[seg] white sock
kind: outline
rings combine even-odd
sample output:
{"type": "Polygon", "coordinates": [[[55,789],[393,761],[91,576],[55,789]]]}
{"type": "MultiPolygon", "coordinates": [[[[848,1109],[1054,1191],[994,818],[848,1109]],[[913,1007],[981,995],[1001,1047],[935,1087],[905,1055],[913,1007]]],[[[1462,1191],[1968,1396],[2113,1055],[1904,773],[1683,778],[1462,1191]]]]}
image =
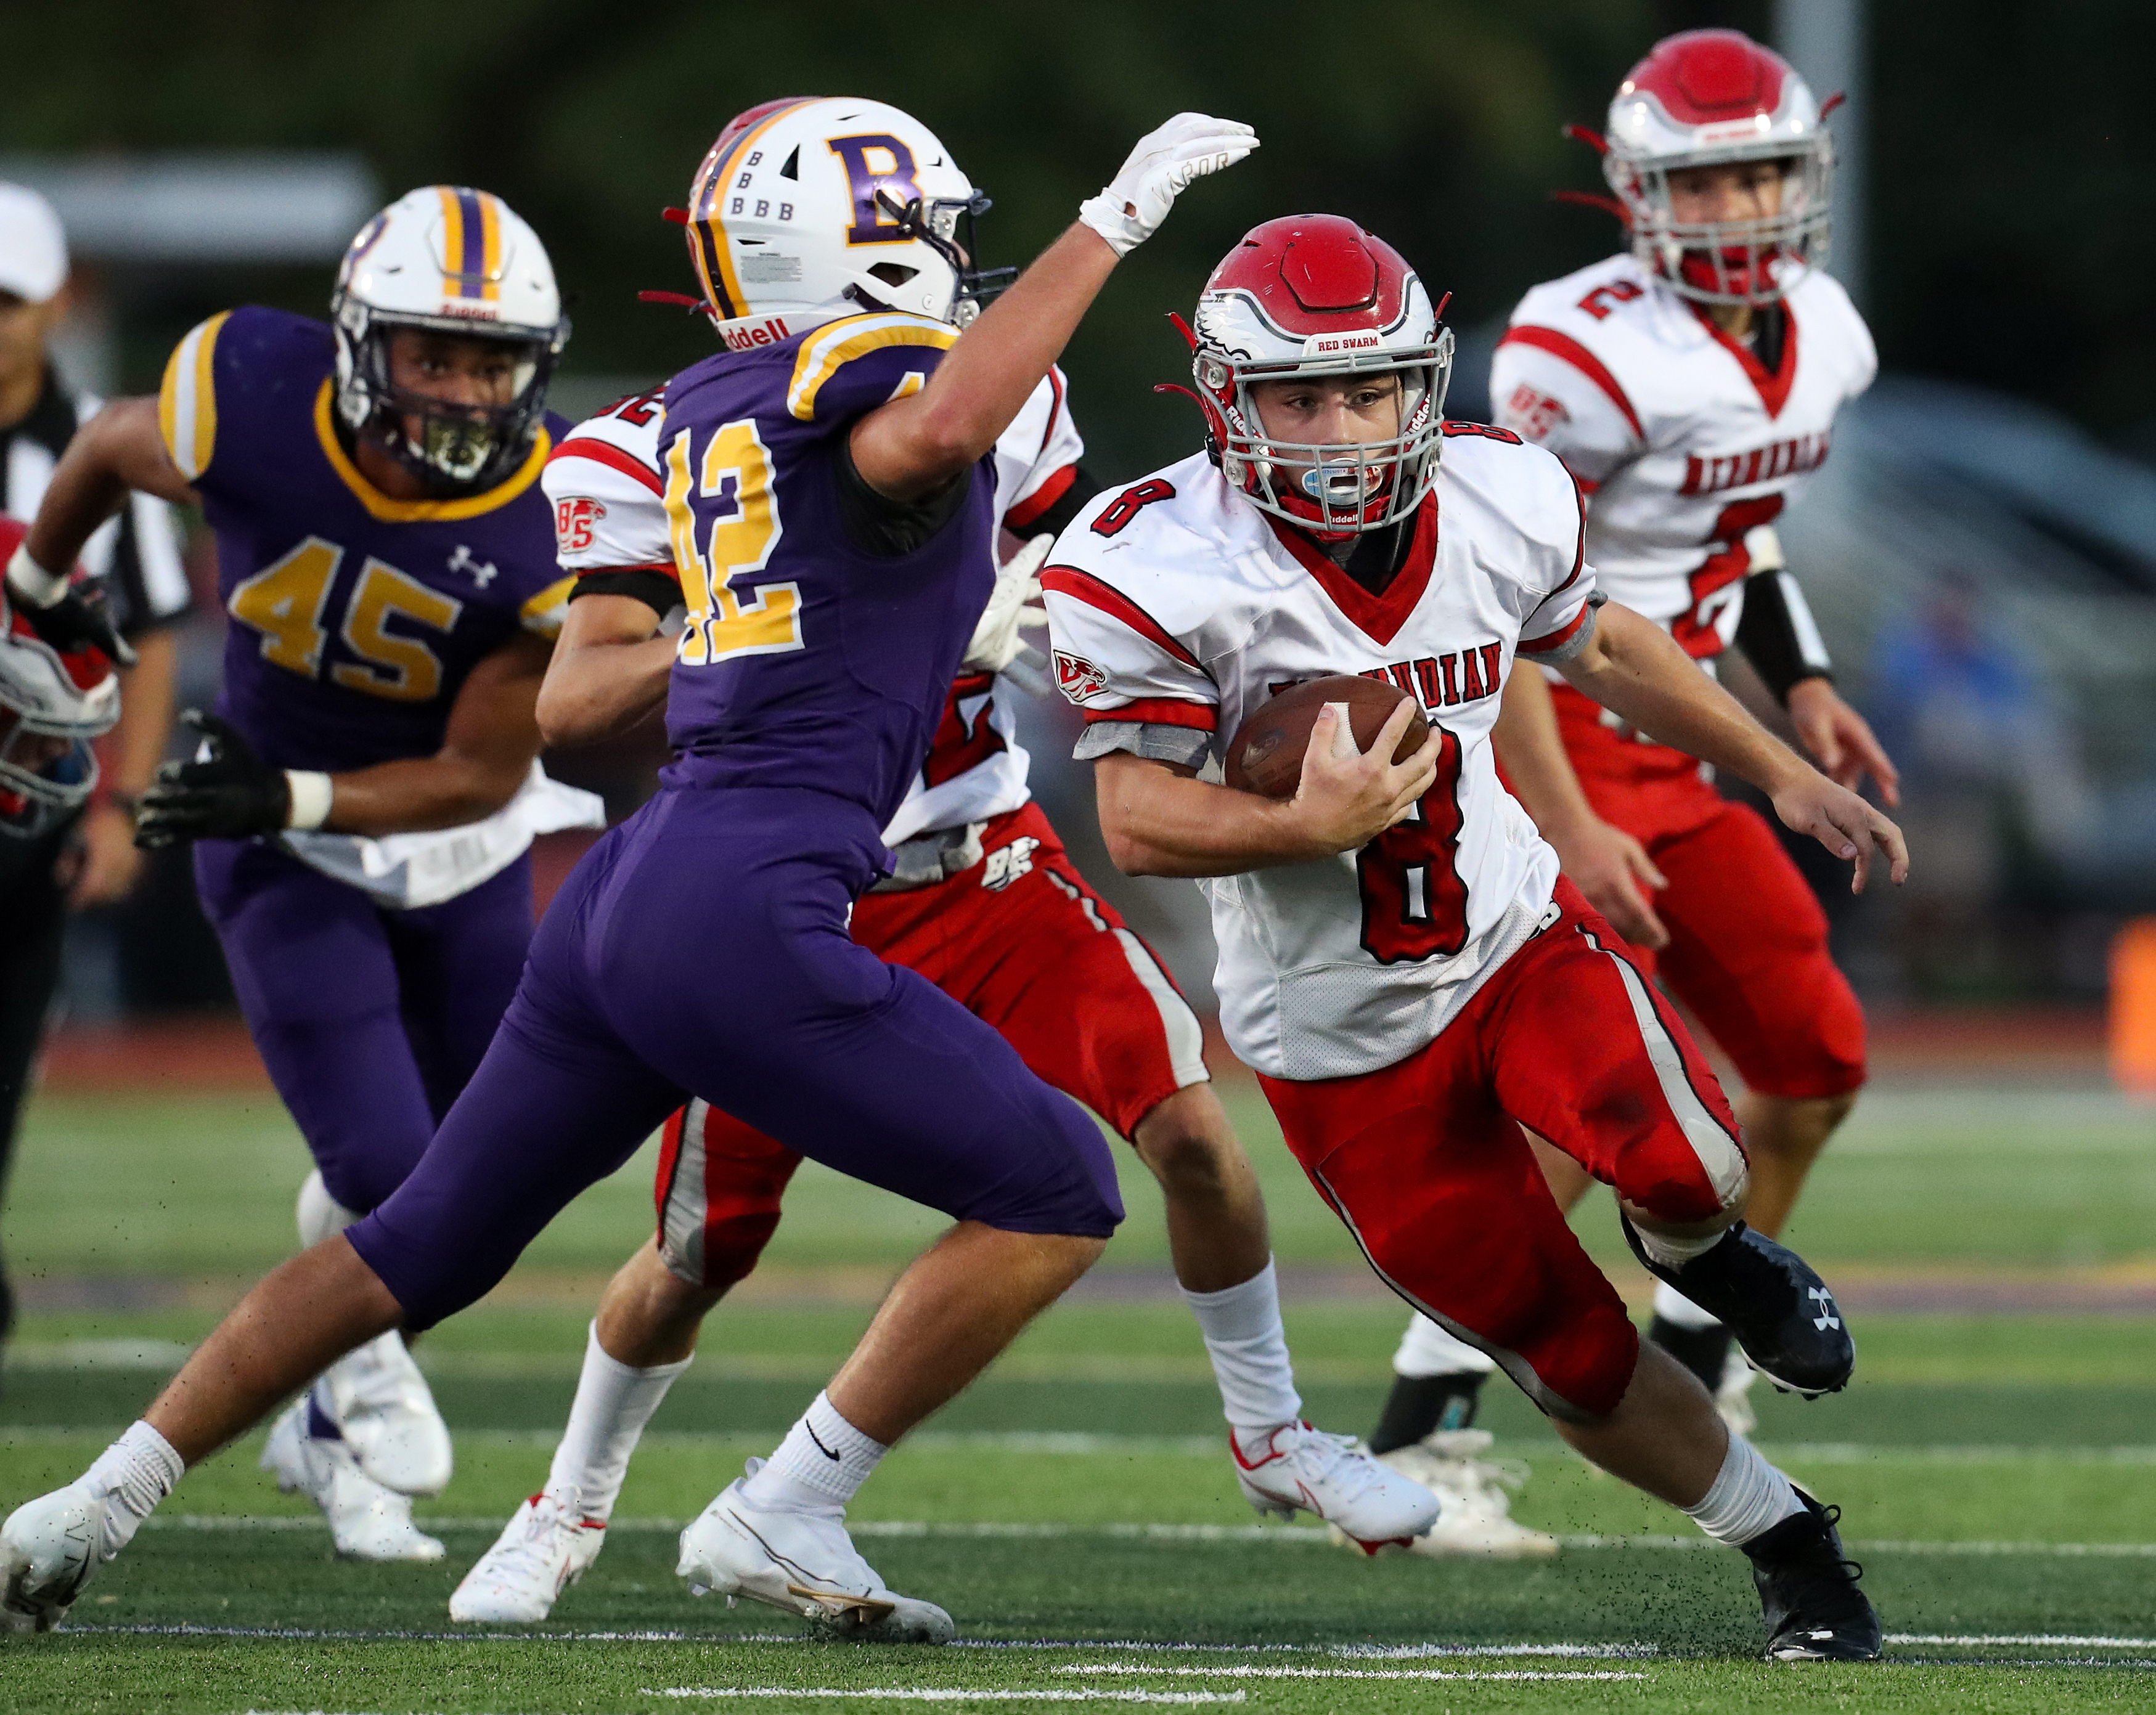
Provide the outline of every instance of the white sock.
{"type": "Polygon", "coordinates": [[[1680,1270],[1684,1264],[1702,1255],[1721,1242],[1728,1230],[1723,1229],[1703,1237],[1686,1239],[1655,1233],[1634,1222],[1633,1227],[1648,1258],[1664,1267],[1680,1270]]]}
{"type": "Polygon", "coordinates": [[[1682,1509],[1713,1539],[1737,1547],[1753,1540],[1783,1520],[1804,1510],[1789,1479],[1766,1461],[1755,1447],[1743,1437],[1731,1435],[1724,1461],[1710,1490],[1696,1506],[1682,1509]]]}
{"type": "Polygon", "coordinates": [[[832,1405],[824,1392],[819,1394],[769,1459],[744,1481],[743,1492],[753,1505],[767,1508],[803,1511],[843,1510],[889,1450],[852,1425],[832,1405]]]}
{"type": "Polygon", "coordinates": [[[1413,1379],[1476,1374],[1488,1374],[1496,1369],[1495,1360],[1476,1348],[1471,1347],[1419,1312],[1411,1317],[1393,1359],[1393,1369],[1398,1376],[1413,1379]]]}
{"type": "Polygon", "coordinates": [[[185,1471],[184,1461],[162,1435],[145,1420],[138,1420],[95,1461],[80,1481],[95,1492],[109,1496],[116,1504],[105,1512],[100,1557],[107,1561],[125,1548],[142,1521],[172,1490],[185,1471]]]}
{"type": "Polygon", "coordinates": [[[1653,1309],[1656,1316],[1677,1327],[1691,1330],[1704,1330],[1721,1326],[1720,1320],[1702,1309],[1666,1282],[1659,1282],[1654,1293],[1653,1309]]]}
{"type": "Polygon", "coordinates": [[[553,1458],[547,1484],[549,1490],[574,1486],[583,1517],[604,1522],[609,1519],[624,1484],[629,1463],[642,1433],[675,1379],[689,1368],[694,1356],[672,1363],[638,1369],[613,1358],[600,1344],[595,1320],[589,1327],[586,1356],[567,1424],[553,1458]]]}
{"type": "Polygon", "coordinates": [[[1295,1384],[1279,1306],[1276,1269],[1270,1257],[1263,1270],[1245,1281],[1222,1291],[1200,1293],[1183,1288],[1183,1294],[1199,1325],[1216,1377],[1226,1420],[1236,1431],[1269,1431],[1301,1419],[1301,1402],[1295,1384]]]}
{"type": "Polygon", "coordinates": [[[309,1247],[356,1223],[361,1215],[337,1203],[327,1189],[318,1168],[311,1172],[298,1193],[295,1216],[301,1242],[309,1247]]]}

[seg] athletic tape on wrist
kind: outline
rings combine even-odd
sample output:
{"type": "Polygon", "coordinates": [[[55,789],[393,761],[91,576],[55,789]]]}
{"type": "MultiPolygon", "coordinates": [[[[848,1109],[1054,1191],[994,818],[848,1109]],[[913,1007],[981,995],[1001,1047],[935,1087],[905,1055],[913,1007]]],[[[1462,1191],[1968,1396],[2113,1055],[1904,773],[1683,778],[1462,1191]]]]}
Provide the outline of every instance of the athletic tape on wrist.
{"type": "Polygon", "coordinates": [[[6,581],[9,592],[32,607],[44,608],[55,604],[66,593],[69,583],[67,577],[48,571],[30,556],[26,543],[19,544],[7,568],[6,581]]]}
{"type": "Polygon", "coordinates": [[[317,771],[287,770],[285,774],[290,794],[286,828],[295,830],[314,830],[322,828],[332,808],[334,794],[331,775],[317,771]]]}

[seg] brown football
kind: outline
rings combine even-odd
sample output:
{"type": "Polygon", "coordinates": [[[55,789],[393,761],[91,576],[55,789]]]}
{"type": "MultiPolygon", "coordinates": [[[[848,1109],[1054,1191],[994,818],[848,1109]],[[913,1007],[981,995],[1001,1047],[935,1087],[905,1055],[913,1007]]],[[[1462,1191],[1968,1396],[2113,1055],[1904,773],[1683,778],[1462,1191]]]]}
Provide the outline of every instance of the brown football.
{"type": "MultiPolygon", "coordinates": [[[[1294,685],[1268,701],[1247,718],[1233,739],[1227,753],[1223,778],[1229,787],[1276,799],[1291,798],[1298,788],[1304,757],[1318,712],[1327,703],[1347,703],[1353,737],[1358,749],[1367,751],[1387,719],[1408,695],[1388,681],[1342,674],[1294,685]]],[[[1427,720],[1419,708],[1399,740],[1394,762],[1403,763],[1423,745],[1430,731],[1427,720]]]]}

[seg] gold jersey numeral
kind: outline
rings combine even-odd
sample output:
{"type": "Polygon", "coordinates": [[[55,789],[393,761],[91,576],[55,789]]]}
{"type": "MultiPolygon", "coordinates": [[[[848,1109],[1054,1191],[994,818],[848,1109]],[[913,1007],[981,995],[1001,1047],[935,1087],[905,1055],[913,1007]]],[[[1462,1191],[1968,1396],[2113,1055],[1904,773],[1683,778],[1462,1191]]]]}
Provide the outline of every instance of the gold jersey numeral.
{"type": "MultiPolygon", "coordinates": [[[[388,620],[400,618],[443,633],[454,628],[464,604],[379,560],[369,557],[342,616],[338,634],[359,662],[341,662],[331,668],[330,680],[341,687],[393,701],[425,701],[439,695],[443,682],[443,664],[428,643],[389,630],[388,620]]],[[[226,603],[231,617],[259,634],[262,659],[305,679],[319,676],[329,634],[325,618],[334,580],[346,550],[312,535],[270,565],[236,585],[226,603]]]]}
{"type": "Polygon", "coordinates": [[[231,617],[261,634],[260,653],[264,660],[308,679],[317,674],[328,634],[321,622],[331,586],[344,550],[336,545],[311,535],[275,562],[235,586],[227,603],[231,617]]]}
{"type": "Polygon", "coordinates": [[[667,450],[666,506],[672,548],[688,612],[676,658],[685,665],[711,665],[737,655],[791,652],[803,649],[799,586],[791,580],[749,586],[745,600],[735,588],[735,580],[766,567],[783,533],[773,481],[772,460],[752,419],[721,425],[706,444],[699,470],[691,477],[691,433],[677,435],[667,450]],[[698,541],[698,515],[691,503],[692,485],[696,496],[721,502],[701,542],[698,541]]]}
{"type": "Polygon", "coordinates": [[[442,682],[442,664],[430,648],[418,639],[390,632],[385,623],[394,615],[445,633],[453,628],[462,610],[462,602],[434,590],[382,561],[370,557],[346,612],[341,632],[344,643],[366,665],[339,664],[331,670],[334,683],[393,701],[426,701],[438,695],[442,682]]]}

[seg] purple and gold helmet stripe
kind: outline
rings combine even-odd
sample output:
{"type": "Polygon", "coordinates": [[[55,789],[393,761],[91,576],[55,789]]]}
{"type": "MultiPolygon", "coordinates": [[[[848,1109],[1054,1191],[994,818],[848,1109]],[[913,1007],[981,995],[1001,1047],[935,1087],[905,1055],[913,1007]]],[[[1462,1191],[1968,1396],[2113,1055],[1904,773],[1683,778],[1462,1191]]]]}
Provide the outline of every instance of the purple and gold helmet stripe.
{"type": "Polygon", "coordinates": [[[778,106],[730,140],[723,138],[707,156],[691,186],[687,233],[692,259],[707,300],[721,321],[732,321],[747,312],[746,297],[735,270],[720,211],[726,184],[736,163],[782,118],[819,98],[812,98],[778,106]]]}
{"type": "Polygon", "coordinates": [[[436,187],[445,220],[443,296],[495,302],[498,298],[501,265],[501,226],[499,200],[490,193],[462,187],[436,187]]]}

